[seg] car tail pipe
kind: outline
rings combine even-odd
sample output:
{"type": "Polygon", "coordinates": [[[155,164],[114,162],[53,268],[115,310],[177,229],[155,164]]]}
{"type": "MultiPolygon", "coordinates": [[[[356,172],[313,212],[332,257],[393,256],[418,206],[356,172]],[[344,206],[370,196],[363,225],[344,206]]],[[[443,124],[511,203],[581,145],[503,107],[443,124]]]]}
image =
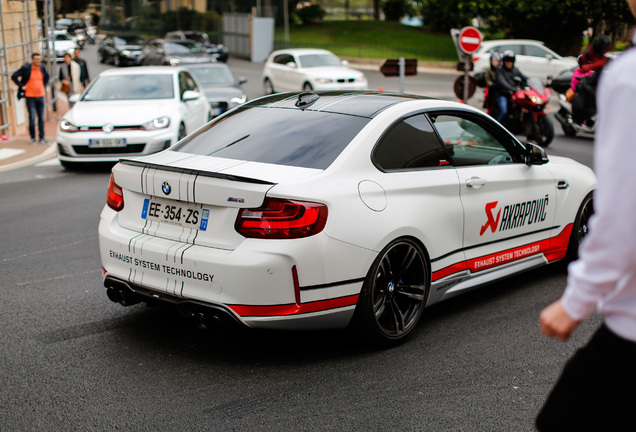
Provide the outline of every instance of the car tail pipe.
{"type": "Polygon", "coordinates": [[[182,316],[193,321],[197,327],[203,330],[210,329],[220,331],[243,327],[246,326],[232,314],[229,309],[220,305],[210,304],[193,300],[189,300],[170,295],[149,290],[145,288],[134,285],[126,281],[109,276],[104,279],[104,285],[107,289],[107,295],[110,300],[125,306],[130,306],[142,302],[151,303],[162,303],[174,305],[182,316]]]}
{"type": "Polygon", "coordinates": [[[107,290],[107,295],[110,300],[123,306],[130,306],[141,302],[142,300],[139,295],[136,294],[130,286],[123,282],[117,281],[112,279],[108,279],[105,283],[107,290]]]}

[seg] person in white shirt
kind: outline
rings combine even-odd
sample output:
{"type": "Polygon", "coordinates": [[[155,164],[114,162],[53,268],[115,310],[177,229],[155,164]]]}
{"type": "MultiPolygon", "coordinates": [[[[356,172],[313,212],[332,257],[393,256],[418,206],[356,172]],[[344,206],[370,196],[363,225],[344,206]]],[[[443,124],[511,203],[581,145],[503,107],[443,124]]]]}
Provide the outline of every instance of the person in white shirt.
{"type": "MultiPolygon", "coordinates": [[[[590,220],[590,232],[582,242],[579,260],[570,264],[566,289],[561,299],[545,308],[540,315],[540,329],[546,336],[566,341],[583,320],[597,311],[605,321],[589,342],[570,359],[537,417],[535,425],[539,431],[572,431],[601,430],[606,431],[635,430],[636,420],[632,411],[636,401],[632,392],[636,386],[636,168],[636,126],[634,112],[636,105],[636,80],[632,77],[636,66],[636,48],[630,48],[602,70],[597,97],[599,118],[594,147],[594,169],[598,179],[598,185],[594,197],[595,213],[590,220]]],[[[636,18],[636,0],[627,0],[632,13],[636,18]]]]}

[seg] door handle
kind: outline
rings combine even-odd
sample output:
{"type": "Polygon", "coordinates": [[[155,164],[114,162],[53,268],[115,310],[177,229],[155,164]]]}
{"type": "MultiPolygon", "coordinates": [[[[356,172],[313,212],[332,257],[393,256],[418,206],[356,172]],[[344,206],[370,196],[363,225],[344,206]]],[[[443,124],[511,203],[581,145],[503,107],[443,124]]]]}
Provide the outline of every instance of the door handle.
{"type": "Polygon", "coordinates": [[[486,180],[482,178],[477,177],[473,177],[471,178],[466,180],[466,185],[469,187],[477,189],[486,184],[486,180]]]}

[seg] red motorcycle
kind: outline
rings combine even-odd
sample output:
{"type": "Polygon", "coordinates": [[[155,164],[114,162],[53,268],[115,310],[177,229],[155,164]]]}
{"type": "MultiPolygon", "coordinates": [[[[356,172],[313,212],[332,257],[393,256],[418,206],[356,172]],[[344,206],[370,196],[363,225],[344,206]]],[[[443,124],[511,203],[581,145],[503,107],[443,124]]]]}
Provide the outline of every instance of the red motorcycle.
{"type": "MultiPolygon", "coordinates": [[[[554,126],[552,120],[548,117],[545,109],[551,93],[550,89],[544,86],[540,80],[536,78],[530,78],[525,86],[521,86],[514,92],[510,96],[508,107],[508,111],[502,124],[512,133],[516,135],[525,135],[529,141],[533,141],[543,147],[547,147],[552,141],[554,137],[554,126]]],[[[487,112],[496,119],[497,116],[496,109],[498,108],[495,103],[488,103],[487,112]]],[[[486,102],[488,98],[486,94],[486,102]]]]}

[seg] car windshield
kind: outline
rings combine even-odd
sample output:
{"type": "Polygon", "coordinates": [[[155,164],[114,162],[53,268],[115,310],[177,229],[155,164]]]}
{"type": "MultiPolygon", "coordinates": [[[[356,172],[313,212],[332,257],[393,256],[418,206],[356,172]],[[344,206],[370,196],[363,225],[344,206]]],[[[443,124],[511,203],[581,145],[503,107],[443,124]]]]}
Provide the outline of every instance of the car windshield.
{"type": "Polygon", "coordinates": [[[207,34],[203,33],[185,33],[185,36],[189,39],[193,40],[200,43],[204,43],[209,42],[209,37],[207,34]]]}
{"type": "Polygon", "coordinates": [[[55,40],[58,41],[67,41],[72,40],[68,34],[64,33],[65,34],[56,34],[55,36],[55,40]]]}
{"type": "Polygon", "coordinates": [[[229,68],[221,66],[212,66],[208,67],[194,67],[189,70],[194,74],[197,79],[203,86],[214,85],[219,85],[230,86],[235,84],[235,79],[229,68]]]}
{"type": "Polygon", "coordinates": [[[341,60],[336,56],[332,54],[312,54],[310,55],[300,55],[299,60],[302,67],[307,68],[313,67],[336,66],[342,66],[341,60]]]}
{"type": "Polygon", "coordinates": [[[177,54],[198,53],[202,52],[200,45],[196,43],[188,41],[176,41],[172,42],[165,42],[165,49],[166,53],[171,54],[177,54]]]}
{"type": "Polygon", "coordinates": [[[129,74],[125,75],[99,76],[89,88],[82,98],[82,101],[134,100],[166,99],[170,99],[174,98],[173,75],[169,74],[129,74]]]}
{"type": "Polygon", "coordinates": [[[362,117],[307,110],[254,107],[237,108],[237,110],[212,122],[172,149],[185,153],[281,165],[321,169],[326,169],[370,120],[362,117]]]}
{"type": "Polygon", "coordinates": [[[131,36],[118,36],[114,37],[114,41],[115,45],[144,45],[145,43],[144,39],[134,35],[129,35],[131,36]]]}

